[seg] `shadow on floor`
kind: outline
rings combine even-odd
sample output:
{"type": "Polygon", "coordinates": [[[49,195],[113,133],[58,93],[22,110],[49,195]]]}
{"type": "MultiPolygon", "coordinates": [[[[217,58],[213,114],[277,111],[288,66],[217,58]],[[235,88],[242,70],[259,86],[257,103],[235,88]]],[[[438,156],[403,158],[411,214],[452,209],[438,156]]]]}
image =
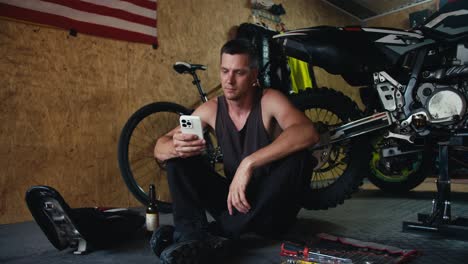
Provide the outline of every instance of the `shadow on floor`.
{"type": "MultiPolygon", "coordinates": [[[[397,194],[384,192],[379,190],[361,190],[352,196],[355,198],[383,198],[402,199],[406,199],[431,200],[436,197],[437,192],[427,191],[411,191],[407,193],[397,194]]],[[[452,201],[461,201],[468,202],[468,192],[451,192],[450,195],[452,201]]]]}

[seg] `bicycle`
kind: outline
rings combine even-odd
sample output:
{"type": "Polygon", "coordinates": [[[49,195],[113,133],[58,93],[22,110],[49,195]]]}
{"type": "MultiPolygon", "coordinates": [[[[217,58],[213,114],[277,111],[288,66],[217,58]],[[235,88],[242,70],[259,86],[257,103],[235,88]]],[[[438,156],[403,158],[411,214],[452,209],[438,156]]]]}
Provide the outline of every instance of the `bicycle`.
{"type": "MultiPolygon", "coordinates": [[[[189,115],[194,111],[173,102],[153,102],[142,107],[135,112],[128,120],[124,126],[121,133],[118,144],[118,161],[121,174],[126,185],[130,191],[138,201],[145,205],[149,203],[148,195],[144,188],[148,186],[152,183],[155,184],[159,197],[168,194],[164,191],[168,189],[164,167],[153,155],[153,151],[157,138],[164,135],[178,125],[179,115],[189,115]]],[[[207,95],[201,86],[197,73],[198,70],[206,70],[207,66],[199,64],[192,64],[185,62],[176,62],[173,67],[176,72],[180,74],[190,74],[193,79],[192,83],[196,86],[201,100],[203,103],[208,101],[207,95]]],[[[207,156],[213,167],[222,162],[222,155],[209,131],[204,131],[205,139],[207,143],[207,156]]],[[[171,212],[171,203],[157,199],[157,204],[161,212],[171,212]]]]}

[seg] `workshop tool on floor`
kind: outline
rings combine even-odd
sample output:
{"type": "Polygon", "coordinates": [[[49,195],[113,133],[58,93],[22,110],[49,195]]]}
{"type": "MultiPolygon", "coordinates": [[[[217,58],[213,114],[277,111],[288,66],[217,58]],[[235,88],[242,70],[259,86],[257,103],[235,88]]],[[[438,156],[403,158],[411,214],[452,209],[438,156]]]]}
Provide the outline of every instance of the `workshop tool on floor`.
{"type": "Polygon", "coordinates": [[[304,245],[296,243],[286,242],[282,244],[280,255],[281,257],[281,263],[288,264],[312,264],[335,263],[346,264],[350,263],[357,264],[388,264],[403,263],[408,261],[418,255],[418,250],[403,249],[396,247],[372,242],[368,242],[350,238],[336,236],[324,233],[319,233],[304,245]]]}
{"type": "Polygon", "coordinates": [[[340,264],[351,264],[353,263],[351,259],[342,258],[324,254],[322,254],[319,252],[315,252],[308,248],[308,247],[297,244],[290,242],[283,242],[281,246],[281,250],[280,254],[284,259],[286,263],[302,264],[309,263],[318,263],[323,264],[321,263],[340,264]]]}

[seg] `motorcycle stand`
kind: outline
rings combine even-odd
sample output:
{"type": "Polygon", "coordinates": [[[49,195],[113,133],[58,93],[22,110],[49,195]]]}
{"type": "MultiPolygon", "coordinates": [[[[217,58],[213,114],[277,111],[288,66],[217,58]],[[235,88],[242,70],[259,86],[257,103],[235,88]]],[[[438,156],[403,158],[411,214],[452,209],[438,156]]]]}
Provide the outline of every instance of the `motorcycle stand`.
{"type": "Polygon", "coordinates": [[[462,139],[461,137],[455,137],[446,142],[439,142],[439,174],[436,182],[437,190],[436,196],[432,203],[432,209],[430,214],[418,214],[418,222],[413,222],[403,221],[403,232],[424,231],[432,233],[437,233],[442,235],[455,236],[462,239],[468,239],[468,218],[458,217],[451,217],[451,195],[450,178],[448,164],[448,150],[450,145],[460,145],[458,141],[462,139]]]}

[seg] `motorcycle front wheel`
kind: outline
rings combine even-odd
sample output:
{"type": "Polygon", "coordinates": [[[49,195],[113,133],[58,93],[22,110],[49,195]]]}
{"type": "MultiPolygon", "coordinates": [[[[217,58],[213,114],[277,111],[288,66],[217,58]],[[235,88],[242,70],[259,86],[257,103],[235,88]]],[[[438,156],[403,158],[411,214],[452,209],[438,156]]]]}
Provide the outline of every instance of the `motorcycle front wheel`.
{"type": "MultiPolygon", "coordinates": [[[[329,146],[328,150],[322,154],[326,153],[326,157],[314,170],[310,178],[310,187],[305,194],[302,206],[307,209],[327,209],[343,203],[345,199],[350,198],[352,193],[356,192],[362,183],[370,157],[369,144],[364,137],[355,137],[329,146]]],[[[328,88],[315,88],[306,90],[290,96],[291,102],[299,109],[305,113],[308,118],[312,120],[318,130],[325,130],[330,127],[341,125],[353,120],[361,118],[361,112],[353,101],[342,93],[328,88]]]]}

